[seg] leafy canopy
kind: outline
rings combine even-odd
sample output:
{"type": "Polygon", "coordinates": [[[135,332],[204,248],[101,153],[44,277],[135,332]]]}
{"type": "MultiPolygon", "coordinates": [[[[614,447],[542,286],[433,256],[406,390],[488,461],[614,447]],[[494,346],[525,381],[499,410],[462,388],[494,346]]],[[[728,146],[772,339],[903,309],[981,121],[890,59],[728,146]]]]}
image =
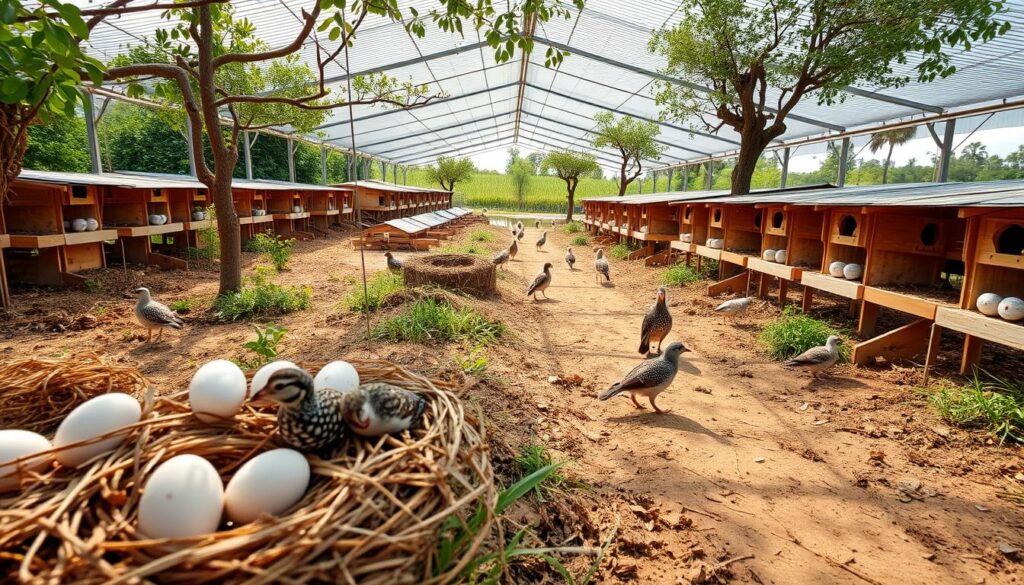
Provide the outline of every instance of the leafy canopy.
{"type": "Polygon", "coordinates": [[[456,183],[468,181],[472,179],[472,175],[476,170],[474,165],[470,159],[460,159],[442,156],[436,160],[436,165],[428,167],[426,170],[428,179],[441,185],[441,187],[452,192],[456,183]]]}
{"type": "Polygon", "coordinates": [[[626,116],[618,118],[610,112],[600,112],[594,116],[597,126],[593,143],[596,148],[609,147],[619,151],[622,161],[620,169],[619,195],[624,195],[628,185],[642,174],[644,160],[658,159],[665,148],[656,142],[661,129],[656,122],[649,122],[626,116]]]}
{"type": "Polygon", "coordinates": [[[547,154],[541,163],[541,172],[545,174],[552,170],[560,178],[567,182],[577,182],[581,177],[590,176],[599,168],[593,155],[588,153],[569,150],[557,150],[547,154]]]}

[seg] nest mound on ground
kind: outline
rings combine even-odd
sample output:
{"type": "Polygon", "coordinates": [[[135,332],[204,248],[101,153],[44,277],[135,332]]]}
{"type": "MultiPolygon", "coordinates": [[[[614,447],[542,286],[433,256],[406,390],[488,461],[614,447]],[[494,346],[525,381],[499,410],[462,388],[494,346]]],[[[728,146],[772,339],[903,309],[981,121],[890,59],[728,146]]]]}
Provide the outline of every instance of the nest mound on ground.
{"type": "Polygon", "coordinates": [[[137,532],[139,499],[156,466],[172,457],[188,453],[205,457],[219,472],[226,485],[237,468],[257,454],[275,448],[276,417],[273,406],[248,402],[232,420],[216,424],[202,423],[191,414],[186,391],[159,397],[147,391],[141,422],[133,426],[123,445],[76,470],[55,464],[37,476],[23,480],[21,490],[0,495],[0,572],[25,582],[79,583],[138,582],[177,583],[224,583],[331,582],[373,584],[450,582],[476,555],[491,531],[497,498],[482,423],[466,411],[447,383],[432,381],[387,362],[353,362],[363,382],[385,381],[420,393],[430,401],[422,419],[411,432],[372,440],[351,436],[330,461],[309,455],[312,480],[302,500],[282,516],[264,516],[242,527],[223,523],[218,532],[195,538],[154,541],[137,532]],[[471,517],[480,527],[475,531],[458,533],[471,517]],[[440,538],[454,539],[455,546],[439,546],[440,538]]]}
{"type": "Polygon", "coordinates": [[[432,285],[445,289],[480,295],[488,295],[496,293],[496,267],[489,259],[470,254],[437,254],[406,260],[403,269],[403,278],[408,287],[432,285]]]}

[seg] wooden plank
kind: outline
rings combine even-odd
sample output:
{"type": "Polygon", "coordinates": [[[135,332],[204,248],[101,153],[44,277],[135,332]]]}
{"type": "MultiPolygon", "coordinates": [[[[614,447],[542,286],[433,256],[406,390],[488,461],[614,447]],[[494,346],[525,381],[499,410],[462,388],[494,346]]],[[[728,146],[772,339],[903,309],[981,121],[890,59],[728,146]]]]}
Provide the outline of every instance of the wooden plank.
{"type": "Polygon", "coordinates": [[[936,309],[941,305],[937,302],[907,294],[882,289],[870,286],[864,286],[863,300],[875,304],[930,320],[935,320],[936,309]]]}
{"type": "Polygon", "coordinates": [[[10,247],[15,248],[27,248],[38,249],[62,246],[65,244],[65,234],[30,235],[10,234],[10,247]]]}
{"type": "Polygon", "coordinates": [[[158,253],[150,252],[148,256],[148,264],[150,265],[159,266],[165,269],[178,269],[183,270],[187,268],[187,264],[185,260],[178,258],[158,253]]]}
{"type": "Polygon", "coordinates": [[[255,224],[271,222],[274,220],[274,217],[270,215],[264,215],[260,216],[252,216],[250,223],[255,224]]]}
{"type": "Polygon", "coordinates": [[[721,250],[720,261],[730,263],[742,267],[746,267],[750,256],[726,250],[721,250]]]}
{"type": "Polygon", "coordinates": [[[694,252],[700,256],[704,257],[718,261],[721,257],[722,250],[718,249],[713,249],[703,245],[694,245],[694,252]]]}
{"type": "Polygon", "coordinates": [[[876,304],[866,301],[862,303],[857,332],[862,337],[870,337],[874,336],[877,317],[880,307],[876,304]]]}
{"type": "Polygon", "coordinates": [[[965,340],[960,369],[961,374],[973,373],[975,369],[980,363],[981,355],[984,345],[984,340],[979,337],[968,335],[965,340]]]}
{"type": "Polygon", "coordinates": [[[696,251],[696,245],[692,243],[684,243],[679,240],[674,240],[670,242],[670,248],[680,251],[688,253],[692,253],[696,251]]]}
{"type": "Polygon", "coordinates": [[[818,273],[806,272],[801,272],[800,281],[804,286],[808,286],[826,292],[854,300],[859,300],[863,298],[863,291],[864,287],[861,283],[818,273]]]}
{"type": "Polygon", "coordinates": [[[804,313],[808,313],[811,311],[813,304],[813,297],[814,289],[808,286],[804,286],[802,294],[802,299],[801,308],[804,313]]]}
{"type": "Polygon", "coordinates": [[[304,219],[310,217],[310,212],[301,212],[297,213],[291,212],[286,213],[276,213],[268,214],[274,219],[292,219],[290,220],[299,219],[304,219]]]}
{"type": "Polygon", "coordinates": [[[931,331],[928,340],[924,370],[922,376],[922,382],[924,386],[928,386],[930,367],[934,364],[940,350],[942,327],[932,322],[931,331]]]}
{"type": "Polygon", "coordinates": [[[326,216],[339,215],[340,211],[336,209],[331,210],[314,210],[309,212],[310,215],[317,216],[326,216]]]}
{"type": "Polygon", "coordinates": [[[749,257],[747,261],[747,268],[761,273],[770,275],[778,278],[795,281],[798,281],[802,272],[801,268],[784,264],[769,262],[759,258],[749,257]]]}
{"type": "Polygon", "coordinates": [[[184,223],[168,223],[170,224],[158,225],[136,226],[121,226],[115,228],[119,237],[136,237],[156,235],[179,232],[184,231],[184,223]]]}
{"type": "Polygon", "coordinates": [[[935,322],[944,328],[960,332],[975,337],[1008,346],[1020,350],[1024,350],[1024,325],[1003,320],[997,317],[988,317],[976,311],[943,307],[938,307],[935,322]]]}
{"type": "Polygon", "coordinates": [[[736,293],[748,290],[748,283],[751,272],[744,271],[736,275],[712,284],[708,286],[707,291],[708,296],[716,296],[722,293],[736,293]]]}
{"type": "Polygon", "coordinates": [[[10,240],[10,236],[6,234],[0,234],[0,249],[10,247],[11,243],[10,240]]]}
{"type": "Polygon", "coordinates": [[[63,272],[76,273],[86,270],[101,268],[104,266],[104,258],[103,254],[102,243],[97,242],[66,246],[61,249],[63,259],[63,272]]]}
{"type": "Polygon", "coordinates": [[[854,345],[852,361],[858,365],[865,365],[873,362],[878,357],[882,357],[891,362],[910,359],[926,351],[928,341],[931,331],[931,320],[921,319],[866,341],[854,345]]]}
{"type": "MultiPolygon", "coordinates": [[[[207,229],[213,227],[213,220],[208,218],[203,220],[196,221],[188,220],[183,222],[184,228],[186,230],[192,231],[195,230],[207,229]]],[[[240,220],[243,218],[239,218],[240,220]]]]}
{"type": "Polygon", "coordinates": [[[117,230],[111,229],[104,229],[102,230],[79,232],[69,232],[64,234],[65,244],[70,245],[107,241],[117,239],[118,235],[117,230]]]}

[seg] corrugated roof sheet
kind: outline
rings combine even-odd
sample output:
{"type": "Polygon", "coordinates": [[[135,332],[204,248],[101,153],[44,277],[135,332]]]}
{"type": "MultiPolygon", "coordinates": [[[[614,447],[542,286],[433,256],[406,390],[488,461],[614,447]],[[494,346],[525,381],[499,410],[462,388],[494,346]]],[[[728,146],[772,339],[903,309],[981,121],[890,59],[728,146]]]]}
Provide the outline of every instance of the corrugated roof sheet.
{"type": "Polygon", "coordinates": [[[955,183],[917,183],[845,187],[841,188],[813,189],[798,191],[778,190],[725,198],[715,201],[728,204],[774,203],[800,205],[909,206],[976,207],[1007,207],[1024,206],[1024,180],[1008,180],[1002,181],[955,183]]]}
{"type": "MultiPolygon", "coordinates": [[[[46,183],[110,186],[129,188],[186,188],[207,189],[206,185],[191,176],[165,173],[153,173],[134,171],[121,171],[100,174],[45,171],[25,169],[20,175],[20,179],[46,183]]],[[[233,179],[232,186],[238,188],[268,190],[309,190],[346,192],[350,189],[320,185],[261,179],[257,180],[233,179]]]]}
{"type": "Polygon", "coordinates": [[[408,219],[403,218],[401,219],[394,219],[385,221],[384,223],[400,230],[406,233],[413,234],[419,233],[427,229],[427,226],[414,222],[409,221],[408,219]]]}
{"type": "Polygon", "coordinates": [[[338,184],[335,186],[348,188],[350,190],[356,187],[363,187],[392,192],[400,192],[405,193],[412,192],[435,193],[451,193],[440,189],[425,188],[406,185],[401,185],[375,180],[361,180],[359,181],[354,181],[338,184]]]}

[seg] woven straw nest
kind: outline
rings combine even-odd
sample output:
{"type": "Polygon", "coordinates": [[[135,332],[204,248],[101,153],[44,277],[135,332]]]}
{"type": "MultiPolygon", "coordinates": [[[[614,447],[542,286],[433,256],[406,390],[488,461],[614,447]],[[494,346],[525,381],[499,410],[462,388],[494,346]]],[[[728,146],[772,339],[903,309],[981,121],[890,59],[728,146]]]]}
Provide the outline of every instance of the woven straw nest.
{"type": "Polygon", "coordinates": [[[470,254],[436,254],[411,259],[406,261],[403,268],[403,275],[406,285],[410,287],[434,285],[445,289],[483,295],[491,294],[496,291],[496,266],[488,259],[470,254]]]}
{"type": "MultiPolygon", "coordinates": [[[[150,391],[145,397],[142,421],[132,427],[128,439],[117,449],[74,471],[55,464],[40,475],[23,481],[21,490],[0,495],[0,574],[31,583],[289,583],[320,582],[374,584],[395,583],[442,583],[452,580],[475,555],[490,532],[497,497],[481,423],[465,411],[449,385],[427,379],[387,362],[353,362],[363,381],[386,381],[423,394],[430,402],[423,419],[410,434],[366,440],[354,436],[331,461],[309,456],[312,478],[304,498],[286,515],[262,518],[241,527],[221,526],[219,531],[197,539],[147,540],[136,532],[137,506],[146,481],[158,465],[171,457],[188,453],[204,457],[217,468],[226,484],[238,466],[257,454],[274,448],[276,423],[272,405],[249,404],[230,422],[206,425],[191,415],[185,391],[155,398],[150,391]],[[443,567],[436,566],[439,535],[451,536],[474,514],[481,527],[465,536],[443,567]]],[[[38,395],[37,406],[45,405],[46,395],[38,395]]]]}

